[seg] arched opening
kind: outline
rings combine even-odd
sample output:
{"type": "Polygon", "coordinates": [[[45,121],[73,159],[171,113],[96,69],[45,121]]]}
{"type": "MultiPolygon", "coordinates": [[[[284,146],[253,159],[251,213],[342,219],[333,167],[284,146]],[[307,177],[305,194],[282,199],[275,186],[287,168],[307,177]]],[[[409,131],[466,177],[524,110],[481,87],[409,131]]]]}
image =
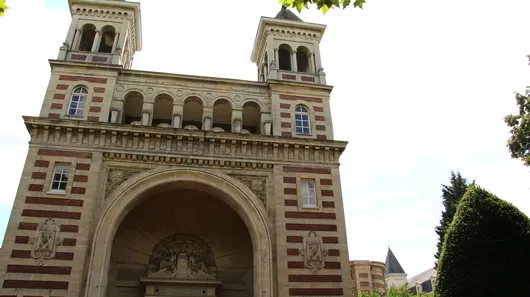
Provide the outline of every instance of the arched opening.
{"type": "Polygon", "coordinates": [[[182,126],[184,129],[201,130],[202,128],[203,110],[203,106],[202,102],[199,98],[195,97],[190,97],[185,100],[183,111],[183,119],[182,126]]]}
{"type": "Polygon", "coordinates": [[[130,124],[137,125],[141,124],[142,111],[143,107],[143,95],[138,92],[134,91],[129,93],[125,96],[124,107],[123,124],[130,124]]]}
{"type": "Polygon", "coordinates": [[[85,24],[82,28],[82,33],[80,42],[79,47],[79,51],[86,51],[90,52],[92,49],[96,32],[95,33],[96,27],[92,24],[85,24]]]}
{"type": "Polygon", "coordinates": [[[309,50],[305,47],[303,46],[299,46],[296,53],[297,63],[297,68],[298,72],[309,72],[309,50]]]}
{"type": "Polygon", "coordinates": [[[166,94],[160,94],[155,97],[154,109],[153,114],[152,126],[171,127],[172,122],[173,106],[173,98],[166,94]]]}
{"type": "Polygon", "coordinates": [[[291,64],[291,54],[292,50],[290,46],[286,44],[281,44],[278,51],[279,65],[279,69],[282,70],[292,71],[291,64]]]}
{"type": "MultiPolygon", "coordinates": [[[[135,275],[137,280],[124,283],[122,289],[125,296],[144,296],[144,292],[137,285],[141,275],[149,277],[148,272],[156,270],[157,265],[149,265],[153,252],[160,251],[157,247],[164,243],[172,243],[190,234],[198,247],[204,247],[200,242],[206,242],[215,259],[217,275],[215,279],[220,279],[221,285],[219,296],[269,297],[273,295],[272,239],[268,228],[265,208],[260,206],[259,199],[243,184],[225,175],[198,169],[164,167],[139,173],[129,178],[107,196],[102,206],[101,218],[97,224],[92,242],[85,296],[95,297],[116,296],[108,291],[114,289],[117,280],[130,279],[135,275]],[[247,276],[247,272],[250,267],[247,255],[250,246],[252,250],[252,283],[247,276]],[[121,275],[116,258],[130,255],[127,265],[122,265],[121,275]],[[145,269],[140,271],[137,266],[143,263],[145,269]],[[230,249],[237,257],[231,256],[230,249]],[[117,251],[121,246],[123,253],[117,251]],[[238,270],[229,270],[227,266],[238,270]]],[[[172,267],[175,262],[170,256],[176,254],[172,248],[163,258],[164,262],[158,260],[158,276],[167,278],[166,272],[175,270],[159,268],[172,267]]],[[[204,267],[203,262],[188,256],[188,267],[204,267]]],[[[123,179],[123,175],[116,174],[109,173],[114,180],[123,179]]],[[[199,291],[194,294],[189,292],[180,295],[211,295],[199,291]]],[[[186,270],[177,264],[177,274],[186,270]]],[[[176,249],[185,253],[190,250],[176,249]]]]}
{"type": "Polygon", "coordinates": [[[260,107],[257,103],[253,102],[246,102],[243,106],[243,133],[247,133],[258,134],[260,133],[260,107]]]}
{"type": "Polygon", "coordinates": [[[300,105],[297,105],[295,109],[295,121],[296,133],[301,134],[310,134],[311,130],[310,125],[310,116],[308,108],[304,106],[300,105]]]}
{"type": "Polygon", "coordinates": [[[212,126],[213,130],[219,131],[226,132],[231,132],[232,112],[232,108],[231,104],[228,100],[224,99],[220,99],[215,101],[213,108],[213,113],[212,126]]]}
{"type": "MultiPolygon", "coordinates": [[[[252,297],[254,289],[253,280],[253,247],[251,238],[245,224],[235,211],[217,197],[219,194],[198,183],[186,182],[168,184],[152,189],[142,194],[142,202],[131,210],[121,223],[115,235],[112,247],[107,288],[107,296],[143,296],[143,286],[148,287],[149,279],[172,278],[183,283],[166,285],[162,283],[155,285],[158,289],[172,291],[174,295],[199,296],[204,294],[186,294],[193,282],[213,280],[223,283],[212,285],[218,297],[252,297]],[[138,295],[131,294],[138,291],[138,295]]],[[[209,285],[203,284],[200,289],[205,289],[209,285]]]]}
{"type": "Polygon", "coordinates": [[[116,35],[116,31],[114,27],[107,25],[102,28],[101,35],[101,40],[99,46],[98,52],[103,53],[111,53],[113,48],[114,40],[116,35]]]}

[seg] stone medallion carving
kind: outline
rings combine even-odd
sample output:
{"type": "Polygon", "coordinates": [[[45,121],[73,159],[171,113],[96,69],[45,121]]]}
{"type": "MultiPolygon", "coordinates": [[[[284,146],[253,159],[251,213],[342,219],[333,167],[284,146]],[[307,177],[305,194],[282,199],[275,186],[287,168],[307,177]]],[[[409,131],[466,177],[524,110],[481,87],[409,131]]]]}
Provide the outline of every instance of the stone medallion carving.
{"type": "Polygon", "coordinates": [[[209,100],[212,99],[213,96],[212,93],[206,93],[205,97],[209,100]]]}
{"type": "Polygon", "coordinates": [[[265,98],[261,100],[263,104],[269,104],[270,102],[271,101],[267,98],[265,98]]]}
{"type": "Polygon", "coordinates": [[[44,222],[38,226],[37,233],[37,237],[30,237],[29,243],[34,245],[31,251],[31,257],[36,260],[37,264],[42,266],[46,264],[46,261],[51,259],[55,257],[56,247],[62,244],[63,240],[59,237],[60,225],[56,225],[53,218],[47,218],[44,222]]]}
{"type": "Polygon", "coordinates": [[[189,276],[201,278],[215,278],[216,272],[215,260],[212,252],[208,244],[202,239],[192,235],[186,234],[176,234],[166,238],[156,245],[150,258],[148,269],[148,276],[184,277],[189,276]]]}
{"type": "Polygon", "coordinates": [[[243,100],[242,99],[240,95],[235,95],[234,97],[234,101],[238,103],[239,103],[243,100]]]}
{"type": "Polygon", "coordinates": [[[124,169],[112,168],[108,170],[108,171],[105,190],[105,198],[120,185],[134,175],[144,170],[140,170],[142,169],[136,170],[130,170],[124,169]]]}
{"type": "Polygon", "coordinates": [[[176,96],[180,97],[183,96],[184,92],[182,90],[178,90],[175,92],[176,96]]]}
{"type": "Polygon", "coordinates": [[[118,92],[122,92],[124,90],[124,86],[122,85],[118,85],[117,84],[116,89],[118,92]]]}
{"type": "Polygon", "coordinates": [[[325,260],[324,257],[327,256],[327,250],[323,250],[322,238],[318,237],[315,231],[310,231],[307,237],[304,238],[303,245],[303,249],[299,250],[300,255],[302,255],[304,260],[304,264],[305,268],[309,269],[313,274],[317,274],[319,270],[324,268],[325,264],[325,260]]]}
{"type": "Polygon", "coordinates": [[[257,197],[262,203],[265,207],[267,202],[266,187],[266,178],[264,177],[253,176],[235,175],[230,175],[233,177],[237,179],[247,186],[257,197]]]}
{"type": "Polygon", "coordinates": [[[154,91],[154,89],[152,88],[147,88],[146,91],[147,94],[152,94],[154,91]]]}

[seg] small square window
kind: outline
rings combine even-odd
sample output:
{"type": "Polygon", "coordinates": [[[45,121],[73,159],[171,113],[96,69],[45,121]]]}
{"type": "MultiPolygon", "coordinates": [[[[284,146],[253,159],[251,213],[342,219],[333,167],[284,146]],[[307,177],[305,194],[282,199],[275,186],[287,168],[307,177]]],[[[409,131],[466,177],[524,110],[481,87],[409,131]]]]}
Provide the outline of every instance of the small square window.
{"type": "Polygon", "coordinates": [[[317,206],[316,191],[315,181],[313,180],[303,180],[301,181],[302,191],[302,207],[305,208],[316,208],[317,206]]]}
{"type": "Polygon", "coordinates": [[[63,165],[57,165],[54,169],[51,184],[50,191],[54,192],[58,192],[62,193],[66,192],[66,189],[68,181],[69,170],[69,166],[63,165]]]}

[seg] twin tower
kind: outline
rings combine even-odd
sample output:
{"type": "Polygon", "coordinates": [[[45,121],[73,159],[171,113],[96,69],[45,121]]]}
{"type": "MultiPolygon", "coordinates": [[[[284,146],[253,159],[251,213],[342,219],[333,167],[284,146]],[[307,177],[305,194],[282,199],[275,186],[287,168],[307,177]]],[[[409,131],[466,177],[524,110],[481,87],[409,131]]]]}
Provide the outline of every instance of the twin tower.
{"type": "Polygon", "coordinates": [[[325,30],[324,25],[306,23],[283,7],[275,18],[261,17],[251,57],[257,68],[257,81],[249,81],[132,70],[133,56],[142,46],[140,4],[128,1],[70,0],[71,26],[56,60],[50,60],[51,74],[39,117],[24,116],[24,121],[31,138],[28,152],[0,256],[0,296],[66,296],[70,297],[153,296],[285,297],[290,296],[352,296],[352,288],[338,160],[347,143],[334,140],[330,109],[331,86],[327,85],[320,57],[319,45],[325,30]]]}

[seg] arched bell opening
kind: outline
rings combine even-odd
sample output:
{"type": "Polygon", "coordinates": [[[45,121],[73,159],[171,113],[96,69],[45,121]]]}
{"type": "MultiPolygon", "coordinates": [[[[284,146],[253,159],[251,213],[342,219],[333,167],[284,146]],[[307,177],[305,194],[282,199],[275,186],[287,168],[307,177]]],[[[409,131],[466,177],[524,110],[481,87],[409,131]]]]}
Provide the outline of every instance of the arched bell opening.
{"type": "Polygon", "coordinates": [[[173,98],[166,94],[160,94],[155,97],[155,100],[153,114],[152,126],[159,127],[171,127],[172,122],[173,104],[173,98]]]}
{"type": "Polygon", "coordinates": [[[202,100],[197,97],[190,97],[185,100],[183,110],[183,117],[182,126],[184,129],[197,130],[202,130],[203,110],[203,105],[202,100]]]}
{"type": "Polygon", "coordinates": [[[128,93],[125,97],[124,101],[123,122],[125,124],[137,125],[141,124],[142,111],[143,105],[143,101],[144,99],[142,94],[135,91],[133,91],[128,93]]]}

